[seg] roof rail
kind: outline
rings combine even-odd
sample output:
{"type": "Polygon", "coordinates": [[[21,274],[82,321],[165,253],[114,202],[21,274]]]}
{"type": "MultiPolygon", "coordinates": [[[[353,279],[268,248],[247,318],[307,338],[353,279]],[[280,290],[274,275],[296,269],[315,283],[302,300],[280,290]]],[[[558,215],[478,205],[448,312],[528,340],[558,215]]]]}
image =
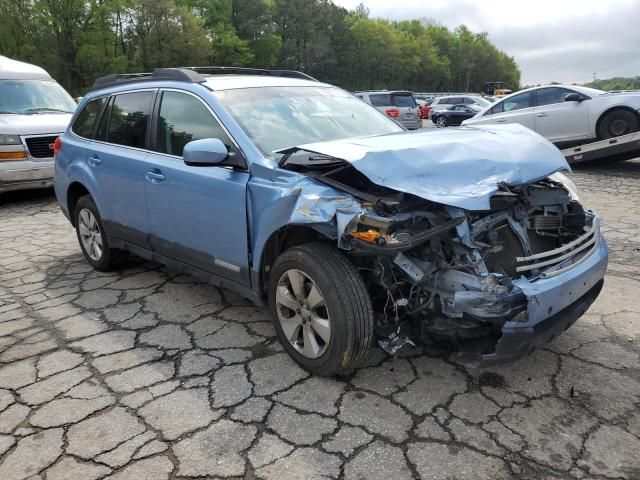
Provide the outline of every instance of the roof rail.
{"type": "Polygon", "coordinates": [[[151,73],[115,74],[104,76],[96,79],[90,90],[92,91],[98,89],[117,85],[149,81],[172,81],[194,83],[200,83],[206,80],[202,75],[192,69],[170,68],[157,68],[151,73]]]}
{"type": "Polygon", "coordinates": [[[201,74],[212,75],[239,74],[237,75],[260,75],[282,77],[303,79],[317,81],[317,80],[306,73],[294,70],[276,70],[256,68],[244,67],[209,66],[193,66],[191,67],[181,67],[185,69],[189,69],[201,74]]]}

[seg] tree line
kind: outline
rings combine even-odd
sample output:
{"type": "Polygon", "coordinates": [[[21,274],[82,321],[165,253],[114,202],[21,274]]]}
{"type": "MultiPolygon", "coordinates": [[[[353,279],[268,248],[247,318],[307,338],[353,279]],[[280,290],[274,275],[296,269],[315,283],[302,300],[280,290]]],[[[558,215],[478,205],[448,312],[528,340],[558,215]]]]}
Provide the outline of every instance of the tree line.
{"type": "Polygon", "coordinates": [[[640,90],[640,76],[633,77],[616,77],[608,79],[597,79],[585,85],[587,86],[607,91],[616,90],[640,90]]]}
{"type": "Polygon", "coordinates": [[[301,70],[319,79],[352,90],[388,88],[422,91],[482,91],[487,81],[503,81],[506,88],[517,89],[521,74],[514,59],[495,47],[484,33],[474,33],[463,25],[453,30],[425,19],[394,22],[370,17],[367,9],[362,5],[351,11],[333,4],[331,0],[0,0],[0,54],[42,66],[73,94],[82,94],[98,76],[107,74],[150,71],[157,67],[208,65],[244,66],[301,70]]]}

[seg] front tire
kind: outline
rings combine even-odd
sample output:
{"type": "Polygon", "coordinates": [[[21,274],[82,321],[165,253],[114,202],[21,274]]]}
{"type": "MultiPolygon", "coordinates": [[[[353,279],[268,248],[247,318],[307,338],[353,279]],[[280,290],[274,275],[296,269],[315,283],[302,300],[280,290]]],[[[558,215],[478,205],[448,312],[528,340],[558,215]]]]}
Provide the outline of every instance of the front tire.
{"type": "Polygon", "coordinates": [[[74,223],[78,240],[85,258],[92,266],[95,270],[106,272],[120,267],[125,264],[129,256],[129,252],[119,249],[111,248],[103,226],[101,218],[97,208],[94,202],[90,196],[86,195],[79,199],[74,209],[74,223]]]}
{"type": "Polygon", "coordinates": [[[618,109],[608,113],[600,120],[598,128],[598,138],[602,140],[620,136],[639,131],[640,129],[640,121],[637,115],[628,110],[618,109]]]}
{"type": "Polygon", "coordinates": [[[446,118],[442,116],[438,117],[437,118],[435,123],[438,128],[443,128],[447,127],[448,123],[446,118]]]}
{"type": "Polygon", "coordinates": [[[268,301],[272,320],[281,343],[293,359],[302,367],[312,373],[322,376],[332,376],[347,372],[360,361],[370,347],[373,336],[373,311],[369,294],[362,278],[354,266],[336,249],[324,244],[314,243],[291,248],[278,257],[270,273],[268,289],[268,301]]]}

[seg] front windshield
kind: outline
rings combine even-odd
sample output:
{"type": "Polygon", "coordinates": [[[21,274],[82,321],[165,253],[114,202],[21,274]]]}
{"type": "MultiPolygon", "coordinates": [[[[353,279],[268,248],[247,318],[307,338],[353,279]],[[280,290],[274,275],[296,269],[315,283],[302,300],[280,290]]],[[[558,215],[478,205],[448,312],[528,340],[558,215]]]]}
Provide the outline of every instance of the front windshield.
{"type": "Polygon", "coordinates": [[[52,80],[0,80],[0,114],[32,114],[55,113],[74,113],[76,105],[71,96],[56,82],[52,80]]]}
{"type": "Polygon", "coordinates": [[[335,87],[314,87],[274,87],[248,88],[218,91],[215,94],[258,147],[267,155],[272,155],[275,151],[308,143],[398,132],[404,129],[373,107],[343,90],[335,87]]]}

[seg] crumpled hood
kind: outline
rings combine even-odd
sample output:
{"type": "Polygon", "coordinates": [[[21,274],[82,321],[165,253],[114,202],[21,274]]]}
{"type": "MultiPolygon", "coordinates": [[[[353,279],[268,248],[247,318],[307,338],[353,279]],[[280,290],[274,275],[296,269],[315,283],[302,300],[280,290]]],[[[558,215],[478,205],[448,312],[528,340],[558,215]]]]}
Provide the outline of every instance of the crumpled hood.
{"type": "Polygon", "coordinates": [[[489,210],[490,198],[497,190],[500,183],[516,186],[534,182],[562,170],[570,171],[570,167],[558,149],[542,137],[521,125],[486,125],[470,127],[424,130],[387,135],[307,144],[296,148],[345,160],[370,179],[373,183],[446,205],[471,210],[489,210]]]}

